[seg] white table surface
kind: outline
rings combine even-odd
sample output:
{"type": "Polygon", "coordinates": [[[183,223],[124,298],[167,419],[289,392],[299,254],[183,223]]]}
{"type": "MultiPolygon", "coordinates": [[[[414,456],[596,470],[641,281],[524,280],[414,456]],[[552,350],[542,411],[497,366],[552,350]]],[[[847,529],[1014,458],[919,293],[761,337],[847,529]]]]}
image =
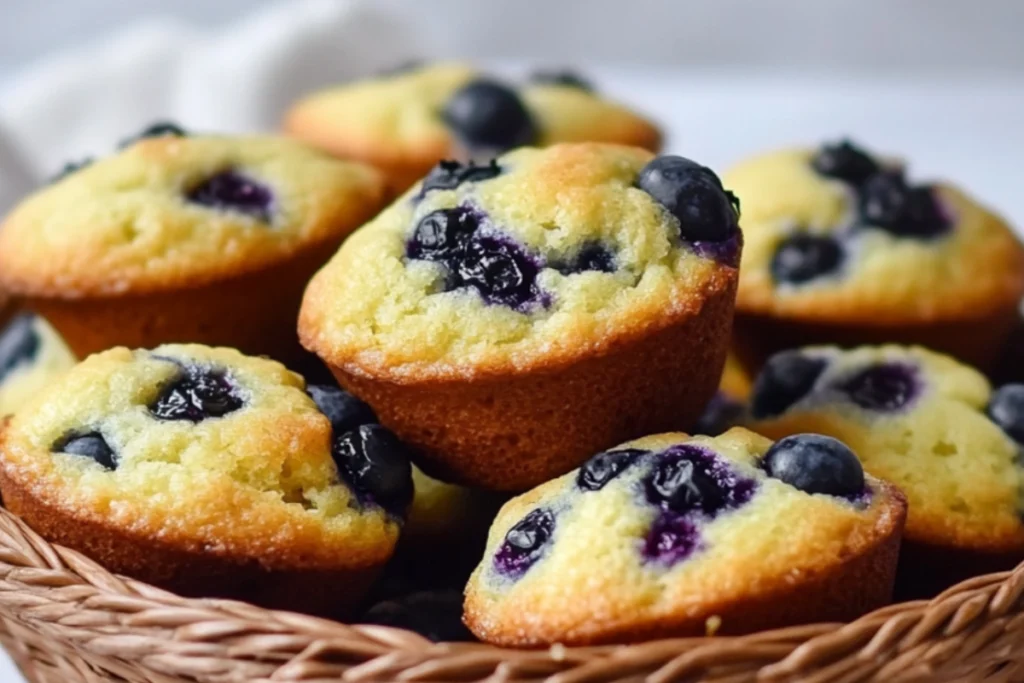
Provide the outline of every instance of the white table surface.
{"type": "MultiPolygon", "coordinates": [[[[1024,105],[1024,80],[979,79],[892,81],[833,76],[743,76],[721,74],[604,68],[590,73],[606,92],[616,94],[660,119],[669,133],[668,148],[718,169],[757,149],[788,144],[813,142],[848,134],[873,149],[895,152],[911,160],[911,175],[920,179],[942,177],[956,180],[1018,224],[1024,226],[1024,194],[1020,187],[1019,157],[1024,148],[1024,127],[1019,124],[1024,105]]],[[[18,683],[22,680],[5,656],[0,653],[0,683],[18,683]]]]}

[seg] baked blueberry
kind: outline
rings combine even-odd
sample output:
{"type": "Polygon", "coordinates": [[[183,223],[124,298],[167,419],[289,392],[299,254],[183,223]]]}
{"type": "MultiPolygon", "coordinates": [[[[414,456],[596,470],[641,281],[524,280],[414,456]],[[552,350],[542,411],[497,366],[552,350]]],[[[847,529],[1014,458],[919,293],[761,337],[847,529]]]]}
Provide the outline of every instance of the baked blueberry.
{"type": "Polygon", "coordinates": [[[699,510],[711,515],[727,505],[727,493],[711,471],[710,467],[711,463],[703,454],[693,448],[685,448],[660,458],[648,482],[648,496],[651,501],[666,504],[669,509],[680,514],[699,510]]]}
{"type": "Polygon", "coordinates": [[[460,591],[423,591],[380,602],[371,607],[364,616],[365,621],[369,623],[405,629],[415,632],[435,642],[456,642],[473,640],[472,636],[462,621],[462,608],[463,598],[460,591]]]}
{"type": "Polygon", "coordinates": [[[800,232],[791,235],[782,239],[776,248],[770,266],[773,279],[778,283],[795,284],[802,284],[836,272],[841,266],[844,260],[844,249],[834,237],[827,235],[816,235],[800,232]]]}
{"type": "Polygon", "coordinates": [[[880,228],[899,236],[921,238],[935,237],[948,231],[950,223],[940,210],[931,187],[912,187],[908,185],[901,171],[888,171],[876,174],[866,181],[860,192],[859,208],[862,222],[868,225],[880,228]]]}
{"type": "Polygon", "coordinates": [[[771,357],[762,369],[754,384],[751,400],[751,412],[754,417],[760,419],[781,414],[810,391],[828,363],[824,359],[810,357],[799,351],[793,350],[778,353],[771,357]]]}
{"type": "Polygon", "coordinates": [[[165,137],[184,137],[188,135],[187,131],[173,122],[167,121],[153,123],[136,135],[124,140],[119,144],[119,148],[124,148],[140,140],[148,138],[165,137]]]}
{"type": "Polygon", "coordinates": [[[34,317],[30,314],[20,314],[11,320],[0,334],[0,382],[18,365],[29,362],[35,357],[39,350],[40,340],[34,325],[34,317]]]}
{"type": "Polygon", "coordinates": [[[108,470],[114,470],[118,465],[113,451],[101,433],[93,432],[70,434],[54,445],[52,451],[66,453],[90,458],[108,470]]]}
{"type": "Polygon", "coordinates": [[[413,488],[409,449],[391,432],[379,424],[367,424],[334,437],[332,454],[343,479],[359,493],[365,502],[378,505],[396,516],[403,516],[412,500],[413,488]]]}
{"type": "Polygon", "coordinates": [[[813,168],[822,175],[838,179],[854,185],[860,185],[879,170],[879,166],[872,156],[848,140],[843,140],[836,144],[827,144],[822,146],[811,161],[813,168]]]}
{"type": "Polygon", "coordinates": [[[273,198],[270,190],[264,185],[234,169],[229,169],[215,174],[189,191],[186,198],[191,202],[207,207],[241,213],[263,221],[269,221],[273,198]]]}
{"type": "Polygon", "coordinates": [[[407,254],[408,258],[440,262],[456,257],[465,247],[479,226],[479,222],[474,212],[464,207],[457,207],[453,209],[442,209],[431,212],[422,218],[417,225],[412,237],[407,245],[407,254]]]}
{"type": "Polygon", "coordinates": [[[669,512],[660,514],[655,520],[650,531],[644,540],[642,553],[646,559],[668,565],[674,564],[687,558],[700,547],[700,533],[694,521],[686,517],[669,512]]]}
{"type": "Polygon", "coordinates": [[[67,162],[58,172],[46,180],[47,184],[53,184],[69,176],[78,171],[91,165],[95,160],[90,157],[86,157],[78,161],[67,162]]]}
{"type": "Polygon", "coordinates": [[[454,265],[451,284],[452,288],[464,286],[472,287],[489,303],[505,305],[519,310],[538,297],[536,279],[540,269],[537,263],[518,245],[508,240],[489,236],[476,239],[469,242],[463,255],[454,265]]]}
{"type": "Polygon", "coordinates": [[[567,70],[540,70],[530,74],[529,81],[534,83],[556,85],[574,88],[587,92],[591,92],[595,91],[593,84],[587,79],[573,71],[567,70]]]}
{"type": "Polygon", "coordinates": [[[307,392],[322,413],[328,418],[331,423],[333,434],[340,435],[365,424],[372,424],[378,422],[377,418],[370,406],[346,391],[337,386],[312,384],[307,386],[307,392]]]}
{"type": "Polygon", "coordinates": [[[501,572],[512,577],[521,576],[541,557],[554,531],[555,519],[551,511],[543,508],[538,508],[528,514],[507,532],[503,543],[495,555],[495,566],[501,572]]]}
{"type": "Polygon", "coordinates": [[[904,407],[917,396],[919,388],[918,372],[911,366],[900,363],[887,363],[869,367],[842,381],[838,388],[847,394],[851,400],[862,408],[879,411],[893,411],[904,407]]]}
{"type": "Polygon", "coordinates": [[[814,434],[798,434],[783,438],[771,446],[764,456],[762,466],[769,475],[808,493],[824,494],[848,497],[859,496],[864,490],[865,483],[863,469],[856,455],[843,442],[830,437],[814,434]]]}
{"type": "Polygon", "coordinates": [[[688,241],[723,241],[733,236],[738,228],[739,202],[735,195],[724,189],[719,178],[712,170],[688,159],[678,156],[667,155],[657,157],[648,163],[638,174],[637,186],[649,194],[679,220],[681,238],[688,241]]]}
{"type": "Polygon", "coordinates": [[[617,268],[615,255],[603,245],[596,243],[587,243],[580,248],[578,252],[566,261],[553,264],[554,268],[565,275],[569,275],[588,271],[609,272],[614,272],[617,268]]]}
{"type": "Polygon", "coordinates": [[[467,182],[477,182],[494,178],[501,174],[502,170],[494,158],[486,164],[477,164],[471,161],[466,165],[454,160],[442,160],[429,172],[424,180],[419,195],[422,199],[430,190],[449,190],[454,189],[467,182]]]}
{"type": "Polygon", "coordinates": [[[149,407],[150,414],[161,420],[185,420],[195,423],[211,418],[221,417],[242,408],[244,402],[237,392],[236,388],[224,372],[212,369],[195,366],[186,366],[179,375],[164,388],[158,397],[149,407]]]}
{"type": "Polygon", "coordinates": [[[1009,384],[1000,388],[993,393],[986,410],[988,417],[1002,429],[1006,434],[1019,443],[1024,444],[1024,384],[1009,384]]]}
{"type": "Polygon", "coordinates": [[[635,462],[645,452],[637,449],[623,449],[600,453],[594,456],[581,466],[577,475],[577,484],[582,490],[595,491],[599,490],[635,462]]]}
{"type": "Polygon", "coordinates": [[[538,136],[534,121],[517,94],[511,89],[493,80],[477,79],[467,84],[455,92],[444,106],[442,117],[458,138],[471,150],[505,150],[531,143],[538,136]]]}

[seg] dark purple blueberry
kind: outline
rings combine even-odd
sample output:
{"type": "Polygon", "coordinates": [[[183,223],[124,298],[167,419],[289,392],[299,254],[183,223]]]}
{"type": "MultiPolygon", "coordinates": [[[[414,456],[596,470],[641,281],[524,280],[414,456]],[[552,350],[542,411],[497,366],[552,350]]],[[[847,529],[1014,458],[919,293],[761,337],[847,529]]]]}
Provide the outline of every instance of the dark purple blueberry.
{"type": "Polygon", "coordinates": [[[540,269],[537,263],[520,247],[511,241],[489,236],[477,238],[469,242],[462,257],[454,265],[451,283],[452,288],[468,286],[476,290],[487,303],[505,305],[519,310],[536,300],[539,294],[536,281],[540,269]]]}
{"type": "Polygon", "coordinates": [[[773,417],[782,413],[810,392],[819,377],[826,367],[827,361],[821,358],[813,358],[795,350],[778,352],[766,362],[754,384],[751,400],[751,412],[753,417],[759,419],[773,417]]]}
{"type": "Polygon", "coordinates": [[[701,544],[699,531],[694,521],[670,512],[663,512],[656,518],[651,530],[644,540],[643,554],[646,559],[666,565],[672,565],[687,558],[700,548],[701,544]]]}
{"type": "Polygon", "coordinates": [[[343,389],[333,385],[314,385],[307,385],[307,392],[319,409],[329,420],[334,434],[339,435],[365,424],[373,424],[379,421],[370,406],[343,389]]]}
{"type": "Polygon", "coordinates": [[[729,239],[738,231],[739,202],[735,195],[724,189],[718,176],[710,169],[688,159],[678,156],[667,155],[656,157],[639,172],[636,186],[649,194],[679,220],[681,239],[692,242],[706,241],[717,242],[729,239]]]}
{"type": "Polygon", "coordinates": [[[368,424],[335,436],[332,451],[332,455],[345,482],[354,489],[361,500],[376,505],[397,516],[404,516],[414,494],[411,470],[409,449],[389,430],[379,424],[368,424]]]}
{"type": "Polygon", "coordinates": [[[179,375],[163,388],[156,400],[149,406],[149,410],[154,417],[163,420],[184,420],[197,423],[206,419],[222,417],[241,408],[244,404],[236,386],[232,383],[224,371],[216,370],[194,366],[185,366],[179,375]]]}
{"type": "Polygon", "coordinates": [[[1007,384],[994,392],[986,409],[986,415],[1009,436],[1018,443],[1024,444],[1024,384],[1007,384]]]}
{"type": "Polygon", "coordinates": [[[90,157],[86,157],[78,161],[68,162],[54,175],[47,179],[46,183],[51,184],[55,183],[71,175],[76,172],[89,166],[95,161],[90,157]]]}
{"type": "Polygon", "coordinates": [[[909,365],[897,363],[887,363],[870,367],[839,383],[838,389],[846,393],[853,402],[865,409],[879,411],[893,411],[904,407],[916,397],[919,391],[920,385],[917,369],[909,365]]]}
{"type": "Polygon", "coordinates": [[[650,498],[655,501],[663,502],[673,511],[680,514],[699,510],[711,515],[727,505],[727,493],[713,475],[705,459],[689,457],[687,452],[680,457],[666,457],[659,459],[649,483],[650,498]]]}
{"type": "Polygon", "coordinates": [[[32,361],[38,352],[40,344],[40,340],[35,328],[35,318],[32,314],[22,313],[12,319],[0,334],[0,382],[4,379],[15,367],[32,361]]]}
{"type": "Polygon", "coordinates": [[[366,613],[364,617],[365,622],[413,631],[435,642],[462,642],[474,640],[462,621],[463,605],[463,597],[461,591],[449,590],[447,591],[423,591],[380,602],[372,606],[366,613]]]}
{"type": "Polygon", "coordinates": [[[459,257],[479,226],[479,221],[474,212],[464,207],[457,207],[452,209],[442,209],[431,212],[422,218],[417,225],[412,237],[407,245],[407,254],[408,258],[440,262],[459,257]]]}
{"type": "Polygon", "coordinates": [[[856,455],[842,442],[830,437],[814,434],[798,434],[784,438],[772,445],[763,458],[762,466],[768,475],[807,493],[849,497],[855,497],[864,493],[865,483],[863,468],[856,455]]]}
{"type": "Polygon", "coordinates": [[[703,413],[691,431],[694,434],[716,436],[739,424],[745,412],[744,404],[719,391],[714,395],[705,408],[703,413]]]}
{"type": "Polygon", "coordinates": [[[111,471],[117,468],[117,458],[101,433],[93,431],[85,433],[74,433],[67,435],[52,446],[54,452],[66,453],[90,458],[106,469],[111,471]]]}
{"type": "Polygon", "coordinates": [[[931,186],[913,187],[908,185],[901,171],[889,171],[876,174],[866,181],[860,191],[860,221],[869,226],[877,227],[898,236],[913,238],[930,238],[945,234],[951,226],[950,222],[940,209],[931,186]]]}
{"type": "Polygon", "coordinates": [[[540,70],[535,72],[530,75],[528,80],[533,83],[568,87],[592,93],[595,89],[592,83],[587,79],[572,71],[571,70],[540,70]]]}
{"type": "Polygon", "coordinates": [[[537,138],[537,130],[532,117],[515,91],[493,80],[479,79],[467,84],[455,92],[444,106],[442,118],[466,147],[472,150],[484,150],[499,151],[530,144],[537,138]]]}
{"type": "Polygon", "coordinates": [[[155,122],[136,135],[122,141],[119,145],[120,149],[129,146],[143,139],[161,137],[185,137],[189,134],[183,128],[172,122],[169,121],[155,122]]]}
{"type": "Polygon", "coordinates": [[[577,484],[581,489],[589,491],[596,491],[601,489],[610,481],[615,478],[632,465],[645,452],[637,449],[625,449],[603,452],[592,457],[580,467],[577,476],[577,484]]]}
{"type": "Polygon", "coordinates": [[[270,221],[273,197],[269,188],[236,170],[230,169],[215,174],[190,190],[187,195],[188,200],[205,207],[241,213],[262,221],[270,221]]]}
{"type": "Polygon", "coordinates": [[[880,170],[878,164],[871,155],[848,140],[843,140],[836,144],[826,144],[821,147],[811,162],[812,167],[820,174],[829,177],[838,179],[853,185],[860,185],[871,176],[880,170]]]}
{"type": "Polygon", "coordinates": [[[564,262],[557,262],[551,266],[565,275],[569,275],[588,271],[607,272],[614,272],[617,267],[615,255],[601,244],[595,243],[587,243],[582,246],[577,253],[564,262]]]}
{"type": "Polygon", "coordinates": [[[836,272],[842,266],[845,256],[843,248],[834,237],[827,235],[817,235],[800,232],[784,238],[777,246],[770,265],[772,276],[776,283],[802,284],[836,272]]]}
{"type": "Polygon", "coordinates": [[[502,544],[499,548],[494,559],[496,569],[500,572],[514,578],[522,575],[545,553],[546,546],[554,531],[556,519],[550,510],[541,508],[533,510],[508,531],[502,544]]]}
{"type": "Polygon", "coordinates": [[[502,173],[502,168],[498,165],[496,160],[492,159],[487,165],[478,165],[471,161],[466,165],[454,160],[441,160],[428,174],[423,182],[419,195],[422,199],[430,190],[452,190],[467,182],[477,182],[486,180],[496,177],[502,173]]]}

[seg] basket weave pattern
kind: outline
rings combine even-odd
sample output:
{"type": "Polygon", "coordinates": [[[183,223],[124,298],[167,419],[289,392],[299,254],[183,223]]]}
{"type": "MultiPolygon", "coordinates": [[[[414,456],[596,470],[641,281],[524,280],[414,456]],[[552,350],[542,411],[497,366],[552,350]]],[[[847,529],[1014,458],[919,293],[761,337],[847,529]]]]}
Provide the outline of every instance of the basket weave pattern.
{"type": "Polygon", "coordinates": [[[0,639],[33,683],[255,683],[351,681],[546,681],[553,683],[619,681],[740,683],[746,681],[799,681],[803,683],[837,683],[917,681],[1024,682],[1024,568],[969,580],[933,600],[892,605],[845,626],[827,624],[788,628],[744,637],[666,640],[625,647],[561,648],[533,651],[509,651],[478,644],[434,644],[413,633],[384,627],[353,626],[226,601],[185,599],[111,573],[76,552],[49,544],[7,511],[0,509],[0,639]]]}

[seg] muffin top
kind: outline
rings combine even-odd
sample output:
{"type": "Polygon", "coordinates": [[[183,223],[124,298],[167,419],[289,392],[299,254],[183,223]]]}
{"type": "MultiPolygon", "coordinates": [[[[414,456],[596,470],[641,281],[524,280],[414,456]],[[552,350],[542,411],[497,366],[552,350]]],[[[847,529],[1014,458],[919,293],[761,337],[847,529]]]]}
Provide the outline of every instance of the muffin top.
{"type": "Polygon", "coordinates": [[[305,345],[330,362],[354,371],[393,377],[470,377],[567,362],[636,336],[647,334],[699,312],[706,297],[734,287],[741,241],[733,199],[712,171],[682,157],[656,157],[640,149],[598,144],[564,144],[543,149],[523,148],[480,167],[443,161],[427,178],[350,238],[336,256],[309,284],[300,317],[300,335],[305,345]]]}
{"type": "Polygon", "coordinates": [[[27,401],[54,379],[73,367],[78,361],[58,333],[43,318],[30,314],[20,314],[9,322],[0,334],[0,415],[10,414],[22,408],[27,401]]]}
{"type": "Polygon", "coordinates": [[[744,209],[742,224],[746,238],[737,308],[742,312],[834,323],[881,325],[979,317],[1015,304],[1024,292],[1024,248],[1003,220],[948,183],[914,184],[899,162],[874,156],[846,141],[816,149],[787,150],[761,155],[739,164],[724,175],[725,183],[739,195],[744,209]]]}
{"type": "Polygon", "coordinates": [[[390,556],[412,493],[411,474],[400,443],[378,426],[360,426],[342,433],[306,393],[303,379],[272,360],[247,357],[234,350],[193,345],[165,345],[151,351],[116,348],[90,357],[49,385],[10,420],[0,439],[5,475],[44,504],[72,516],[178,546],[233,557],[257,557],[270,569],[299,563],[307,568],[375,565],[390,556]]]}
{"type": "Polygon", "coordinates": [[[127,292],[140,293],[196,286],[279,263],[306,249],[337,244],[346,234],[376,213],[386,200],[384,184],[377,171],[355,163],[342,162],[290,140],[268,137],[191,136],[174,127],[157,126],[125,144],[113,156],[65,169],[69,172],[25,199],[6,219],[0,231],[0,282],[17,294],[48,296],[108,296],[127,292]]]}
{"type": "Polygon", "coordinates": [[[339,155],[363,159],[386,168],[427,170],[442,158],[489,156],[519,146],[545,146],[559,142],[613,142],[658,150],[661,134],[650,121],[597,95],[587,83],[568,74],[543,74],[520,86],[507,85],[461,63],[409,67],[369,79],[315,93],[296,103],[286,117],[285,127],[289,133],[339,155]]]}
{"type": "Polygon", "coordinates": [[[716,438],[663,434],[627,443],[592,458],[579,469],[507,502],[492,526],[484,558],[467,587],[467,623],[477,636],[490,642],[525,645],[547,642],[588,643],[631,639],[714,616],[722,606],[768,598],[802,575],[821,575],[874,548],[900,528],[905,505],[893,487],[864,475],[854,453],[836,440],[809,434],[777,444],[738,427],[716,438]]]}
{"type": "Polygon", "coordinates": [[[813,347],[776,354],[766,365],[757,380],[751,401],[752,429],[775,439],[808,430],[840,438],[857,452],[867,471],[898,486],[907,496],[910,507],[906,538],[924,543],[992,551],[1024,551],[1024,537],[1021,448],[1024,437],[1024,385],[1008,385],[994,392],[983,375],[949,357],[915,347],[882,346],[843,351],[834,347],[813,347]]]}

